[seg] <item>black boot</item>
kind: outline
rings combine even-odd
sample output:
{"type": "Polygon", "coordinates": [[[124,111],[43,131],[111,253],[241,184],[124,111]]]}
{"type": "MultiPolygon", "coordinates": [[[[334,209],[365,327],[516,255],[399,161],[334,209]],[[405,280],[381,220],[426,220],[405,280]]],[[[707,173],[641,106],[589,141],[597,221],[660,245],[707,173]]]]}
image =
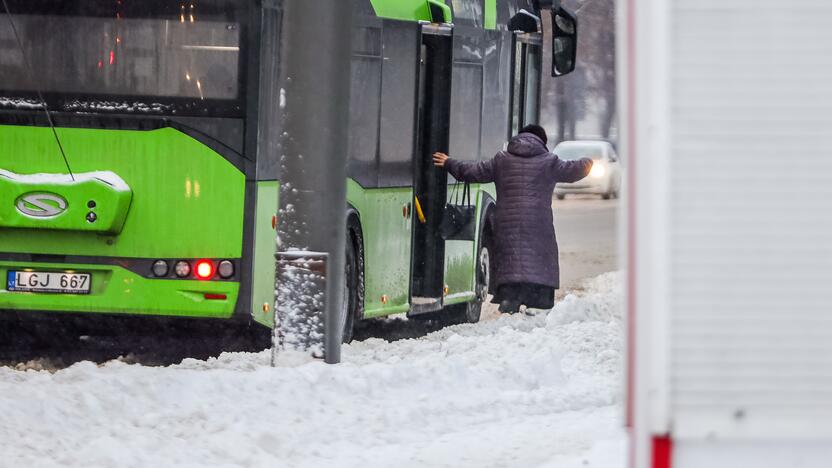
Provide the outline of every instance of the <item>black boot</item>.
{"type": "Polygon", "coordinates": [[[518,301],[514,301],[507,299],[500,302],[499,311],[502,313],[506,313],[513,314],[519,312],[520,306],[521,305],[518,301]]]}

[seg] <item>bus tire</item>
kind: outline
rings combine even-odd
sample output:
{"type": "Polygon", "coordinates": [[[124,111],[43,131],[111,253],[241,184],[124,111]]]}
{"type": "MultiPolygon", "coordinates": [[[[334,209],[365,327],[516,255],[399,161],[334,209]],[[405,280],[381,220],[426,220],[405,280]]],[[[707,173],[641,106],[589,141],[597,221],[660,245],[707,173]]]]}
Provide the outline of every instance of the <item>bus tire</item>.
{"type": "Polygon", "coordinates": [[[342,343],[348,343],[352,341],[356,324],[361,318],[363,309],[364,295],[363,241],[360,223],[352,216],[348,219],[347,236],[345,248],[344,309],[343,319],[344,325],[342,339],[342,343]]]}

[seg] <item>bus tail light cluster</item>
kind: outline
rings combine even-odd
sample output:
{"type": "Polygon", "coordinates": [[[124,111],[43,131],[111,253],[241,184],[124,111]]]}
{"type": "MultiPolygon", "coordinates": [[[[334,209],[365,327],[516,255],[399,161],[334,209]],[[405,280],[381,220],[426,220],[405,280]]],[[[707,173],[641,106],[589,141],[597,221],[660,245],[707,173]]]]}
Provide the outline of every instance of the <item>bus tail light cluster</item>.
{"type": "Polygon", "coordinates": [[[157,277],[162,277],[167,276],[169,270],[169,266],[167,262],[163,260],[158,260],[153,264],[152,269],[153,274],[157,277]]]}
{"type": "Polygon", "coordinates": [[[184,278],[190,275],[191,269],[189,262],[183,261],[178,261],[175,266],[175,271],[176,275],[180,278],[184,278]]]}
{"type": "Polygon", "coordinates": [[[231,278],[234,274],[235,270],[234,269],[234,265],[231,261],[225,260],[220,262],[218,267],[218,271],[220,276],[225,279],[231,278]]]}
{"type": "Polygon", "coordinates": [[[197,278],[203,280],[211,279],[214,275],[214,268],[213,264],[209,261],[205,260],[201,260],[197,262],[195,270],[197,278]]]}
{"type": "MultiPolygon", "coordinates": [[[[202,259],[194,261],[180,260],[173,262],[173,273],[176,277],[181,279],[194,278],[201,280],[209,280],[218,276],[222,279],[231,279],[235,273],[235,267],[233,262],[228,260],[216,261],[202,259]]],[[[164,278],[169,277],[171,272],[170,263],[165,260],[158,260],[153,263],[151,270],[154,277],[159,278],[164,278]]]]}

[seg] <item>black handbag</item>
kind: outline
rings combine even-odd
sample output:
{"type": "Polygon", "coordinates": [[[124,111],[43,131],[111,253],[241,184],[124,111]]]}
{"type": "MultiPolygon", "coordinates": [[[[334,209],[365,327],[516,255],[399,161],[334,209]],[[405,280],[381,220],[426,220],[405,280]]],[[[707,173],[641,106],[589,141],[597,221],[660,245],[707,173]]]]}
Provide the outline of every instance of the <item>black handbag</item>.
{"type": "Polygon", "coordinates": [[[442,220],[439,229],[440,236],[445,240],[453,240],[474,241],[476,237],[476,206],[471,204],[470,195],[470,185],[465,182],[460,201],[458,198],[459,194],[459,184],[456,184],[451,198],[452,203],[447,203],[444,208],[442,220]]]}

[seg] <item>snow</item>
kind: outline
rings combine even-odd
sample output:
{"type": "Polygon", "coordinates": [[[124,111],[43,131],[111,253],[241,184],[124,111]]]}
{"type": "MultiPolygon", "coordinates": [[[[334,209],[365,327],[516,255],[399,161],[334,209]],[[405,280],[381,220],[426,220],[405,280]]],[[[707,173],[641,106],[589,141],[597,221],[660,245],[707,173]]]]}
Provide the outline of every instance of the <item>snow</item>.
{"type": "Polygon", "coordinates": [[[208,361],[187,360],[179,365],[162,368],[112,362],[99,366],[86,362],[55,372],[0,368],[0,466],[19,467],[355,467],[590,467],[619,468],[626,465],[624,436],[621,427],[622,334],[620,273],[608,273],[588,282],[581,291],[568,295],[551,311],[535,315],[487,316],[480,324],[451,326],[421,338],[391,342],[374,338],[343,347],[343,364],[332,366],[303,359],[280,359],[281,367],[270,368],[270,352],[225,354],[208,361]]]}
{"type": "Polygon", "coordinates": [[[68,103],[63,106],[63,111],[86,112],[96,112],[103,111],[114,112],[118,111],[125,112],[154,113],[158,113],[172,110],[174,106],[157,103],[132,102],[112,101],[95,101],[97,100],[85,101],[75,100],[68,103]]]}
{"type": "Polygon", "coordinates": [[[98,180],[110,186],[117,192],[130,192],[131,190],[128,184],[120,177],[116,174],[110,171],[100,171],[70,174],[50,174],[44,173],[24,175],[14,173],[6,170],[0,169],[0,176],[22,184],[27,184],[38,185],[42,184],[61,185],[72,185],[81,183],[92,180],[98,180]]]}
{"type": "MultiPolygon", "coordinates": [[[[153,102],[149,103],[139,102],[91,100],[86,101],[74,100],[64,104],[60,109],[69,112],[97,112],[102,111],[117,112],[159,113],[172,110],[174,106],[153,102]]],[[[0,107],[9,108],[31,110],[41,110],[44,108],[42,103],[38,100],[10,97],[0,97],[0,107]]]]}
{"type": "Polygon", "coordinates": [[[0,97],[0,107],[9,108],[31,110],[43,109],[43,105],[40,101],[31,99],[20,98],[0,97]]]}

